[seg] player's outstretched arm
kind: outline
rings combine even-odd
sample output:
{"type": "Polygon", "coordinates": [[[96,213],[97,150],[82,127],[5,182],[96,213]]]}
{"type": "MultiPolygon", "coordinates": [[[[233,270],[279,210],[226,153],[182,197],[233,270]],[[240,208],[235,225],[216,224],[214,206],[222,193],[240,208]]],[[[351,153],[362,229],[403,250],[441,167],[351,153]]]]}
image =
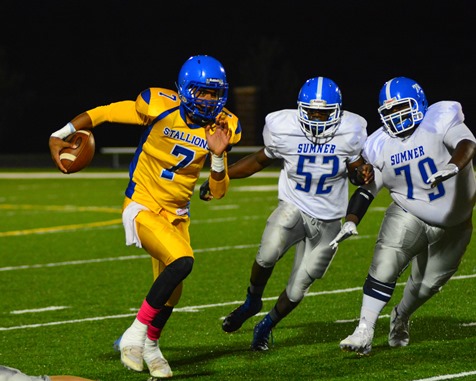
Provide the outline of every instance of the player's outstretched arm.
{"type": "MultiPolygon", "coordinates": [[[[264,152],[264,148],[262,148],[256,152],[246,156],[228,167],[228,177],[231,179],[243,178],[248,177],[270,165],[272,163],[273,159],[268,158],[264,152]]],[[[210,192],[210,188],[209,181],[207,180],[200,186],[200,198],[205,201],[210,201],[213,197],[210,192]]]]}
{"type": "Polygon", "coordinates": [[[262,148],[256,152],[246,156],[228,167],[228,175],[230,179],[245,178],[250,176],[260,171],[268,166],[272,163],[273,159],[270,159],[264,152],[265,148],[262,148]]]}

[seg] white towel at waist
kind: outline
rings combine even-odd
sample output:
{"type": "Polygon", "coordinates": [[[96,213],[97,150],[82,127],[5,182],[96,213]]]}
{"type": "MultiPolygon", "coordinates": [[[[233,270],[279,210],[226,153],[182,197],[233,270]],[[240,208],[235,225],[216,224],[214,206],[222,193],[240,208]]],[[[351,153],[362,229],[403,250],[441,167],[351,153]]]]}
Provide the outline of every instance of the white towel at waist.
{"type": "Polygon", "coordinates": [[[137,233],[137,229],[135,219],[138,213],[143,210],[149,210],[148,208],[136,202],[132,201],[124,210],[122,214],[122,218],[125,231],[126,241],[126,246],[135,245],[139,248],[143,247],[142,246],[141,242],[137,233]]]}

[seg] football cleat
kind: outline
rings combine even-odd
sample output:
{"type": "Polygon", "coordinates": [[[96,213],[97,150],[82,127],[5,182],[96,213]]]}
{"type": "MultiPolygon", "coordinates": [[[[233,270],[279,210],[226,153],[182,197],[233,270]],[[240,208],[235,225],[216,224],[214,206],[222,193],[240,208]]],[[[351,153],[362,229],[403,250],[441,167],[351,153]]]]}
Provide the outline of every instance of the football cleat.
{"type": "Polygon", "coordinates": [[[143,347],[137,346],[127,346],[121,349],[121,361],[125,367],[131,370],[138,372],[143,372],[143,347]]]}
{"type": "Polygon", "coordinates": [[[146,340],[143,353],[143,357],[146,363],[149,370],[151,376],[157,378],[169,378],[173,376],[173,374],[168,362],[163,355],[159,347],[158,341],[154,341],[146,338],[146,340]]]}
{"type": "Polygon", "coordinates": [[[247,319],[257,314],[261,310],[262,306],[262,301],[260,296],[255,296],[251,294],[248,287],[247,296],[245,302],[237,308],[230,313],[224,320],[222,324],[222,328],[224,331],[229,333],[238,330],[247,319]]]}
{"type": "Polygon", "coordinates": [[[267,351],[269,348],[269,341],[271,335],[271,342],[273,341],[272,334],[273,321],[272,320],[268,313],[254,328],[254,332],[253,339],[251,345],[251,349],[255,351],[267,351]]]}
{"type": "Polygon", "coordinates": [[[141,372],[144,368],[143,359],[143,355],[145,336],[144,338],[145,333],[139,333],[135,327],[131,325],[124,333],[120,339],[119,343],[119,347],[121,354],[121,361],[126,368],[139,372],[141,372]]]}
{"type": "Polygon", "coordinates": [[[374,333],[374,329],[367,327],[366,323],[360,323],[358,327],[355,329],[354,333],[346,338],[340,342],[340,348],[345,351],[355,352],[360,355],[365,355],[369,354],[372,348],[372,342],[374,333]]]}
{"type": "Polygon", "coordinates": [[[397,310],[397,306],[395,306],[392,311],[390,317],[390,331],[388,337],[388,342],[391,347],[398,347],[407,346],[409,343],[409,321],[404,319],[398,315],[397,310]]]}

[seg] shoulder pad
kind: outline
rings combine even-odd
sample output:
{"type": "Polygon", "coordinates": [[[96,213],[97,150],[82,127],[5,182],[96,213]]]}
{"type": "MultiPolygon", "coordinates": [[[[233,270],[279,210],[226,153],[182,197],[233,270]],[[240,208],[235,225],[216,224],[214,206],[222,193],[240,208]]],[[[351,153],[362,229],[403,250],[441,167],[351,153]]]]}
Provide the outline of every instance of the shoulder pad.
{"type": "Polygon", "coordinates": [[[464,122],[464,115],[462,111],[462,107],[460,103],[455,101],[440,101],[430,106],[425,116],[424,121],[440,124],[440,123],[451,126],[460,124],[464,122]]]}
{"type": "Polygon", "coordinates": [[[140,114],[144,115],[148,117],[154,118],[163,112],[174,107],[178,107],[180,105],[180,101],[178,95],[175,91],[167,89],[161,88],[148,88],[139,94],[136,100],[136,111],[140,114]]]}

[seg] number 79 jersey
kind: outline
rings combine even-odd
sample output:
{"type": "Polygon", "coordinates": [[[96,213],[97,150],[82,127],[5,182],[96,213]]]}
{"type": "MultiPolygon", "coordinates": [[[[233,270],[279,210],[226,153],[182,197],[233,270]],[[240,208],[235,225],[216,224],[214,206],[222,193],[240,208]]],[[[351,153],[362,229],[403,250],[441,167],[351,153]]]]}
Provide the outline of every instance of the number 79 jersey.
{"type": "Polygon", "coordinates": [[[278,186],[278,198],[295,205],[309,216],[323,220],[333,220],[341,218],[345,215],[348,202],[348,183],[347,164],[356,161],[360,156],[367,134],[366,130],[367,122],[363,117],[344,110],[340,124],[333,138],[324,144],[316,145],[309,141],[303,133],[299,124],[298,111],[289,109],[277,111],[267,115],[263,135],[265,146],[265,154],[270,158],[283,160],[283,168],[280,174],[278,186]]]}
{"type": "Polygon", "coordinates": [[[441,183],[433,189],[427,182],[428,178],[434,173],[442,169],[449,162],[452,153],[459,141],[467,139],[475,142],[475,137],[464,123],[464,117],[461,106],[458,102],[450,101],[441,101],[430,106],[422,122],[408,138],[392,138],[381,127],[368,137],[362,156],[374,166],[375,172],[375,182],[371,187],[365,186],[375,195],[383,187],[388,189],[393,200],[402,208],[429,224],[444,227],[453,226],[466,220],[470,216],[476,200],[476,183],[471,162],[455,176],[441,183]]]}

